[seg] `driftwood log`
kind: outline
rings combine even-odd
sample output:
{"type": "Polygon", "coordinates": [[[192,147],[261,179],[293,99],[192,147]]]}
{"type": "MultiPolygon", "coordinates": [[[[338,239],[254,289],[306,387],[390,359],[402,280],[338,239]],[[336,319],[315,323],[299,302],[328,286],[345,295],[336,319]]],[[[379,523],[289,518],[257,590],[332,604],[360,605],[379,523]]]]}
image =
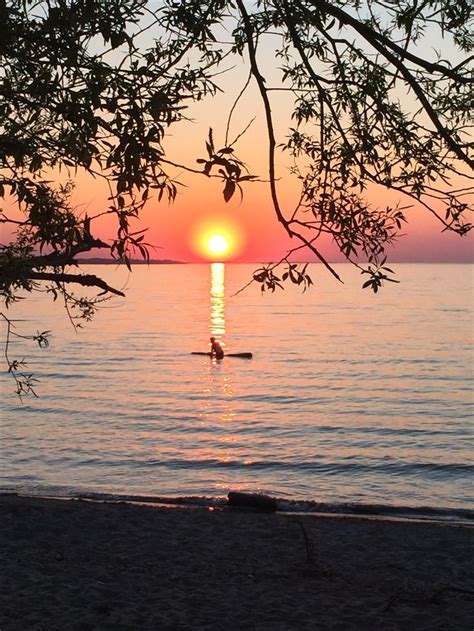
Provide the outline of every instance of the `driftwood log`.
{"type": "Polygon", "coordinates": [[[228,495],[228,505],[234,507],[248,508],[256,510],[273,512],[277,510],[277,503],[276,499],[267,495],[231,491],[228,495]]]}

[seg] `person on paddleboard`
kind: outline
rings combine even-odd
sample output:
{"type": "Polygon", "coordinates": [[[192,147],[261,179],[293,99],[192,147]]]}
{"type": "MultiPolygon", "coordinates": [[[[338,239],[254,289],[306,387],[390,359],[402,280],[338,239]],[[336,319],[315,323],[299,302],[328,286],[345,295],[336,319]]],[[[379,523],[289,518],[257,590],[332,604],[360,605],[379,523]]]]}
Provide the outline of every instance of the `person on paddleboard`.
{"type": "Polygon", "coordinates": [[[216,341],[215,337],[210,337],[211,347],[211,357],[214,356],[218,359],[222,359],[224,356],[224,352],[220,344],[216,341]]]}

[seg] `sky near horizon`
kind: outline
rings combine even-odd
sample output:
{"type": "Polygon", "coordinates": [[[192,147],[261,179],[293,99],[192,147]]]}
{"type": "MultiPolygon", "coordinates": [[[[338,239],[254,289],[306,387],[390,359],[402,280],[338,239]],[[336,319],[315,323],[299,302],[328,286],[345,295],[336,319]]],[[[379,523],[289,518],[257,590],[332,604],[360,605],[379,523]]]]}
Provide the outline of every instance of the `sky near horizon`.
{"type": "MultiPolygon", "coordinates": [[[[267,181],[246,182],[243,188],[243,198],[237,192],[227,204],[223,197],[223,184],[220,180],[187,173],[179,169],[174,169],[174,174],[183,185],[179,186],[176,200],[171,204],[164,198],[159,202],[156,197],[150,198],[135,228],[148,228],[145,239],[156,248],[151,250],[151,258],[194,262],[217,259],[204,247],[203,240],[214,233],[229,236],[230,248],[228,253],[218,259],[239,262],[277,261],[298,243],[290,239],[276,218],[267,181]]],[[[474,236],[472,232],[462,237],[454,233],[442,232],[443,226],[425,209],[397,193],[374,188],[367,194],[372,207],[394,205],[400,200],[402,206],[413,205],[405,212],[409,222],[403,226],[402,237],[387,251],[389,262],[474,262],[474,236]]],[[[167,144],[170,159],[197,168],[196,159],[206,157],[205,143],[209,128],[213,129],[216,145],[223,146],[228,113],[234,95],[220,95],[212,102],[199,103],[192,108],[192,121],[179,124],[172,128],[167,144]]],[[[263,180],[267,180],[267,142],[263,125],[263,108],[254,94],[238,108],[233,120],[231,137],[238,134],[256,114],[255,121],[237,145],[237,154],[246,164],[250,172],[263,180]]],[[[75,202],[90,214],[100,211],[106,205],[107,191],[98,181],[92,184],[79,178],[74,195],[75,202]]],[[[295,207],[299,193],[299,187],[289,174],[289,164],[280,160],[278,167],[278,189],[283,208],[287,213],[295,207]]],[[[341,262],[345,260],[336,247],[327,237],[317,242],[321,252],[331,262],[341,262]]],[[[280,116],[282,123],[277,129],[278,141],[283,142],[287,127],[283,111],[280,116]]],[[[102,236],[113,238],[111,226],[105,219],[100,230],[102,236]]],[[[316,260],[310,253],[297,252],[294,256],[294,260],[316,260]]]]}

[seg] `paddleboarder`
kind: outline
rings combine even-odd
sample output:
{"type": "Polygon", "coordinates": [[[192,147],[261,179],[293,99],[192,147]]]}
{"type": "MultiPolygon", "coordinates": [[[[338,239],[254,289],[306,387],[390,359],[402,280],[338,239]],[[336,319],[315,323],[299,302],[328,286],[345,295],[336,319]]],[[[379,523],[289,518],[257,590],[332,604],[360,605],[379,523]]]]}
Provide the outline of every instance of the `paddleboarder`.
{"type": "Polygon", "coordinates": [[[224,356],[224,352],[220,344],[216,341],[215,337],[210,337],[211,347],[211,357],[214,356],[218,359],[222,359],[224,356]]]}

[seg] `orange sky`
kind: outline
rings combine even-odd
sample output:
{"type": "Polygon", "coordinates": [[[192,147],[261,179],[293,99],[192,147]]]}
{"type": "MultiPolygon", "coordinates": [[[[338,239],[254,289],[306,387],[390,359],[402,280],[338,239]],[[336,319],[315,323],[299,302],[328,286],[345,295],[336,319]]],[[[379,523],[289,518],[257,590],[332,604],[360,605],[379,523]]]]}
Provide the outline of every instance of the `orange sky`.
{"type": "MultiPolygon", "coordinates": [[[[151,257],[191,262],[209,260],[202,246],[202,239],[213,231],[233,236],[232,251],[223,260],[258,262],[279,260],[292,247],[299,244],[290,240],[276,218],[271,202],[268,183],[264,182],[245,183],[243,201],[237,192],[228,204],[223,199],[223,185],[221,181],[191,174],[183,174],[178,178],[187,185],[181,187],[176,200],[171,205],[164,199],[159,203],[156,197],[150,199],[134,229],[149,228],[145,240],[158,248],[151,252],[151,257]]],[[[474,234],[463,237],[449,233],[442,233],[442,226],[424,209],[415,207],[405,212],[410,222],[404,228],[404,236],[388,252],[390,261],[429,262],[474,262],[474,234]]],[[[72,201],[80,210],[92,215],[106,210],[108,192],[103,182],[79,175],[72,201]]],[[[216,122],[209,115],[204,123],[196,126],[195,134],[186,133],[186,153],[177,150],[172,158],[181,159],[194,167],[195,158],[204,155],[202,150],[206,137],[208,124],[216,122]]],[[[258,144],[258,153],[250,139],[242,145],[238,155],[248,163],[251,173],[265,176],[266,149],[262,137],[258,144]]],[[[282,176],[278,184],[283,208],[288,211],[294,208],[298,195],[298,190],[294,183],[286,177],[286,168],[280,168],[282,176]]],[[[94,235],[107,239],[113,239],[114,224],[110,216],[97,221],[94,235]]],[[[330,261],[344,261],[334,244],[327,240],[318,243],[322,254],[330,261]]],[[[373,205],[392,203],[401,196],[380,191],[368,195],[373,205]]],[[[294,260],[306,260],[304,253],[298,253],[294,260]]],[[[103,252],[92,252],[93,256],[103,255],[103,252]]]]}
{"type": "MultiPolygon", "coordinates": [[[[220,260],[246,261],[255,262],[279,260],[291,247],[299,244],[288,238],[283,228],[277,221],[271,201],[267,182],[245,183],[243,201],[237,192],[229,203],[225,202],[222,195],[223,185],[220,180],[184,173],[179,179],[187,184],[181,188],[176,200],[171,205],[165,200],[150,199],[136,228],[149,227],[145,240],[156,246],[157,250],[151,252],[151,257],[193,262],[209,260],[202,245],[203,238],[212,232],[223,233],[233,241],[229,257],[220,257],[220,260]]],[[[390,261],[429,262],[474,262],[474,235],[470,234],[464,237],[449,233],[442,233],[442,225],[424,209],[414,207],[406,212],[409,222],[404,228],[404,234],[393,248],[389,248],[388,252],[390,261]]],[[[74,196],[76,203],[92,214],[106,207],[106,191],[97,183],[91,185],[79,180],[74,196]]],[[[293,209],[297,198],[297,188],[283,177],[278,184],[284,209],[293,209]]],[[[264,152],[257,154],[249,142],[239,154],[245,160],[249,156],[249,166],[255,156],[256,167],[251,169],[251,173],[265,174],[264,152]]],[[[201,156],[206,135],[205,126],[198,125],[191,149],[187,143],[189,155],[201,156]]],[[[344,261],[334,244],[327,240],[320,242],[320,250],[329,261],[344,261]]],[[[379,191],[369,196],[373,205],[384,205],[400,198],[398,194],[392,195],[379,191]]],[[[110,219],[106,218],[97,232],[111,239],[113,235],[110,219]]],[[[303,253],[298,253],[294,260],[302,260],[306,258],[303,253]]],[[[192,159],[187,162],[194,166],[192,159]]]]}
{"type": "MultiPolygon", "coordinates": [[[[189,262],[209,260],[202,246],[202,237],[214,230],[233,235],[232,251],[223,260],[258,262],[279,260],[296,242],[290,240],[276,218],[272,205],[267,182],[245,182],[243,201],[237,192],[229,203],[224,202],[222,181],[182,172],[178,179],[187,185],[180,188],[176,201],[171,205],[164,199],[160,202],[155,198],[151,198],[134,229],[149,228],[145,239],[158,248],[150,253],[156,259],[170,259],[189,262]]],[[[406,212],[410,222],[404,228],[405,235],[388,252],[390,261],[429,262],[474,262],[474,235],[470,234],[464,237],[449,233],[442,233],[442,226],[424,209],[415,207],[406,212]]],[[[205,156],[205,142],[209,126],[213,126],[217,145],[225,133],[225,118],[215,113],[224,111],[218,100],[214,108],[208,107],[194,113],[200,122],[183,124],[181,132],[178,126],[169,141],[171,159],[196,167],[196,158],[205,156]]],[[[260,111],[260,117],[238,145],[238,156],[247,163],[251,173],[265,178],[267,146],[262,131],[262,115],[260,111]]],[[[79,210],[92,215],[102,212],[108,207],[108,191],[103,182],[79,175],[76,179],[76,188],[73,194],[73,202],[79,210]]],[[[298,189],[288,176],[286,166],[280,164],[278,186],[283,208],[288,212],[294,208],[298,197],[298,189]]],[[[114,237],[112,218],[106,217],[95,224],[94,235],[110,240],[114,237]]],[[[337,262],[344,260],[333,244],[327,240],[319,243],[320,252],[330,261],[337,262]]],[[[392,203],[401,196],[379,190],[369,195],[372,205],[392,203]]],[[[258,107],[239,114],[237,131],[246,124],[258,107]]],[[[295,260],[306,260],[304,253],[299,253],[295,260]]],[[[104,256],[103,252],[95,251],[90,256],[104,256]]],[[[2,241],[9,240],[3,232],[2,241]]]]}
{"type": "MultiPolygon", "coordinates": [[[[248,183],[245,188],[243,202],[238,194],[227,204],[222,197],[222,182],[192,175],[186,178],[188,187],[182,189],[174,203],[170,205],[164,200],[150,199],[135,229],[148,228],[145,240],[158,248],[151,252],[151,257],[193,262],[207,260],[202,240],[213,233],[225,235],[231,243],[232,249],[228,256],[220,259],[239,262],[274,261],[281,258],[290,248],[298,244],[288,238],[282,226],[277,222],[266,183],[248,183]]],[[[406,211],[409,222],[404,228],[404,235],[389,252],[390,261],[429,262],[474,262],[474,236],[468,235],[464,237],[449,233],[442,233],[442,225],[421,207],[406,211]]],[[[74,196],[76,203],[90,214],[103,209],[106,204],[106,196],[99,186],[82,185],[80,180],[74,196]]],[[[319,242],[321,251],[330,261],[343,261],[342,257],[332,243],[327,240],[319,242]]],[[[110,218],[105,218],[95,232],[106,238],[113,238],[113,228],[110,218]]],[[[282,199],[287,201],[286,207],[293,208],[296,189],[283,189],[282,199]]],[[[305,260],[304,254],[298,253],[294,260],[305,260]]]]}

